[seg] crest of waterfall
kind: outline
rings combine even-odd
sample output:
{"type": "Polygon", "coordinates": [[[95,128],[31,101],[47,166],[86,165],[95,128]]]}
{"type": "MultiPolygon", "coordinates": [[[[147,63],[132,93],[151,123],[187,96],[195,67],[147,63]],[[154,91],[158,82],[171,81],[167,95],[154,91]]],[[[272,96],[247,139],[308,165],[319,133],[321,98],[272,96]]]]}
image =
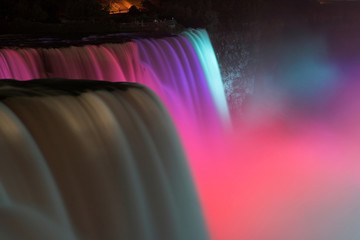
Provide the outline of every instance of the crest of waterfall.
{"type": "Polygon", "coordinates": [[[95,81],[63,81],[52,79],[52,81],[39,80],[26,82],[4,81],[0,83],[0,225],[0,238],[5,239],[72,239],[76,240],[85,239],[139,239],[159,240],[208,239],[201,212],[188,168],[180,143],[169,116],[157,96],[145,87],[132,83],[107,83],[95,81]]]}
{"type": "Polygon", "coordinates": [[[180,35],[174,35],[170,37],[135,39],[129,42],[119,44],[109,43],[98,45],[75,46],[56,48],[8,48],[0,49],[0,79],[10,79],[25,80],[45,78],[87,79],[117,82],[138,82],[150,87],[160,98],[169,110],[178,128],[193,129],[214,129],[229,123],[228,108],[216,58],[208,35],[205,30],[189,30],[180,35]]]}

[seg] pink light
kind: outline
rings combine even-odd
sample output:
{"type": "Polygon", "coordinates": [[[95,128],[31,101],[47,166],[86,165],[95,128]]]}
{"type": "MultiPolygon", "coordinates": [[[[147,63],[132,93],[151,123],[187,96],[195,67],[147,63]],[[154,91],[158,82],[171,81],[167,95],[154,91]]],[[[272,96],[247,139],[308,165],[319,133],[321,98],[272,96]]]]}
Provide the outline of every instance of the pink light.
{"type": "MultiPolygon", "coordinates": [[[[301,58],[285,59],[286,71],[279,70],[280,85],[274,82],[270,89],[255,96],[247,111],[228,133],[223,131],[203,72],[194,50],[184,37],[141,40],[121,45],[108,44],[97,46],[74,47],[63,49],[30,49],[34,56],[25,50],[22,54],[13,50],[1,50],[1,78],[15,78],[23,80],[40,77],[85,78],[112,81],[140,82],[150,87],[164,102],[171,114],[180,133],[189,160],[212,240],[289,240],[331,240],[346,239],[344,229],[360,219],[357,209],[360,194],[359,173],[360,111],[359,86],[349,82],[358,80],[359,76],[355,66],[349,75],[333,76],[334,72],[322,57],[311,59],[314,49],[299,52],[301,58]],[[42,61],[38,61],[29,68],[28,59],[32,56],[36,59],[40,51],[47,61],[44,66],[42,61]],[[299,85],[299,79],[308,79],[308,84],[299,85]],[[307,105],[310,98],[317,105],[307,105]],[[335,84],[346,81],[342,86],[335,84]],[[9,54],[15,58],[9,60],[9,54]]],[[[348,236],[357,235],[356,227],[348,227],[348,236]]]]}

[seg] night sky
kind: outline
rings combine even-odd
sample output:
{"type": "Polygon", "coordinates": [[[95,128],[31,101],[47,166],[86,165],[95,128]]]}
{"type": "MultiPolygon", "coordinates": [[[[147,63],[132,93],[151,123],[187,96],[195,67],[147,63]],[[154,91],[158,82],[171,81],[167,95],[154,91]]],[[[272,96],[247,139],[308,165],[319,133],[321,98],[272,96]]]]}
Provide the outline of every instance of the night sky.
{"type": "MultiPolygon", "coordinates": [[[[358,5],[359,1],[343,0],[326,0],[322,1],[314,0],[274,0],[270,1],[262,0],[199,0],[195,1],[191,0],[129,0],[125,1],[95,0],[65,0],[61,1],[57,0],[0,0],[0,22],[11,22],[19,20],[24,20],[32,22],[49,22],[58,23],[64,21],[64,19],[88,21],[97,21],[101,18],[104,19],[108,13],[116,13],[121,10],[123,13],[133,5],[144,15],[151,18],[165,18],[174,17],[178,22],[186,27],[204,27],[210,29],[236,29],[241,23],[245,23],[257,21],[267,21],[281,18],[285,21],[290,18],[301,18],[315,15],[322,11],[320,5],[329,5],[319,3],[332,3],[336,4],[336,11],[343,11],[340,9],[349,3],[352,5],[358,5]]],[[[136,19],[142,19],[138,15],[136,19]]],[[[137,13],[137,11],[133,11],[130,13],[137,13]]],[[[331,18],[331,14],[327,17],[331,18]]]]}

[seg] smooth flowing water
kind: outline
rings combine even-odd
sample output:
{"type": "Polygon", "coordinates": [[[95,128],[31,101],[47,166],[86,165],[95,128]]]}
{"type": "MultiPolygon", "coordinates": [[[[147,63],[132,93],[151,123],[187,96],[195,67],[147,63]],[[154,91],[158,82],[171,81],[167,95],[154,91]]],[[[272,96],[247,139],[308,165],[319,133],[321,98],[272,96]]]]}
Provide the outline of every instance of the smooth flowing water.
{"type": "Polygon", "coordinates": [[[117,82],[138,82],[150,87],[163,101],[171,113],[178,126],[182,125],[187,128],[197,122],[197,127],[206,128],[210,127],[215,128],[219,125],[229,124],[229,114],[226,102],[224,90],[214,52],[208,34],[203,30],[190,30],[183,33],[184,36],[175,36],[162,38],[134,39],[133,41],[121,44],[110,44],[75,46],[60,48],[10,48],[0,49],[0,79],[10,79],[25,80],[45,78],[87,79],[117,82]]]}
{"type": "Polygon", "coordinates": [[[125,239],[175,239],[194,240],[207,238],[188,171],[184,163],[183,154],[174,141],[165,116],[154,112],[152,99],[142,98],[145,93],[137,89],[119,93],[105,81],[142,83],[152,89],[166,106],[181,138],[204,215],[211,239],[218,240],[305,240],[353,240],[359,237],[359,146],[360,137],[359,124],[359,57],[339,60],[337,54],[343,50],[342,44],[332,43],[334,60],[326,46],[328,39],[317,36],[301,36],[292,40],[286,39],[268,55],[269,62],[260,72],[262,83],[257,82],[254,95],[230,129],[229,116],[218,68],[208,35],[202,30],[190,30],[178,36],[169,36],[161,38],[135,38],[127,43],[90,45],[55,48],[0,48],[0,78],[14,78],[20,80],[62,77],[70,80],[57,85],[52,78],[41,83],[46,93],[36,87],[27,92],[28,87],[21,86],[23,96],[7,87],[2,92],[1,119],[1,155],[11,160],[1,162],[0,174],[7,177],[0,180],[1,236],[15,238],[19,227],[36,239],[109,239],[121,236],[125,239]],[[68,85],[76,84],[73,78],[101,80],[100,89],[91,88],[90,92],[69,91],[68,85]],[[117,162],[117,155],[126,160],[117,162]]]}
{"type": "MultiPolygon", "coordinates": [[[[204,154],[211,143],[215,147],[213,140],[229,125],[229,115],[224,92],[214,52],[211,45],[209,37],[205,30],[190,30],[181,35],[159,38],[135,38],[131,41],[124,43],[107,43],[96,45],[73,46],[57,48],[0,48],[0,79],[14,79],[22,81],[51,78],[50,83],[54,78],[77,79],[84,79],[99,80],[109,82],[125,82],[140,83],[147,86],[157,94],[165,105],[171,116],[181,137],[181,143],[184,147],[197,188],[201,192],[199,186],[201,167],[206,158],[204,154]],[[206,59],[212,60],[207,63],[206,59]]],[[[37,132],[46,132],[45,126],[50,125],[56,128],[61,128],[63,122],[70,121],[74,112],[81,111],[71,107],[67,110],[63,107],[60,111],[64,116],[55,117],[41,109],[41,116],[45,119],[51,118],[53,123],[44,123],[44,129],[37,129],[37,132]]],[[[92,149],[100,148],[104,143],[98,143],[94,141],[90,144],[76,147],[77,151],[72,148],[67,157],[86,153],[81,159],[102,159],[92,153],[92,149]]],[[[122,149],[135,148],[140,151],[141,147],[136,143],[136,139],[142,137],[135,130],[127,133],[126,137],[134,139],[131,144],[115,137],[113,141],[123,143],[122,149]]],[[[43,137],[43,151],[54,157],[66,154],[53,150],[50,143],[50,134],[43,137]]],[[[79,125],[73,129],[72,137],[68,136],[69,140],[51,143],[57,145],[63,145],[78,136],[80,142],[86,137],[79,125]]],[[[84,221],[86,213],[91,207],[87,208],[82,207],[81,213],[74,216],[85,215],[77,220],[80,225],[84,222],[84,232],[90,231],[88,235],[101,236],[91,232],[90,224],[84,221]]],[[[107,211],[98,208],[99,221],[90,223],[94,226],[99,225],[103,216],[107,215],[112,207],[110,203],[107,211]]],[[[149,216],[144,216],[143,220],[149,231],[157,229],[149,223],[149,216]]],[[[138,195],[139,206],[146,205],[148,200],[142,196],[138,195]]],[[[96,185],[97,181],[103,181],[99,177],[92,180],[91,185],[96,185]]],[[[82,192],[83,200],[93,195],[86,196],[87,192],[82,192]]],[[[161,185],[168,186],[167,180],[163,179],[161,185]]],[[[138,208],[139,213],[146,213],[146,209],[138,208]]],[[[115,225],[120,222],[114,218],[111,224],[115,225]]],[[[61,97],[58,101],[68,101],[66,97],[61,97]]],[[[98,174],[95,170],[85,175],[98,174]]],[[[161,206],[150,206],[153,211],[161,206]]],[[[80,211],[76,206],[70,212],[80,211]]],[[[153,184],[158,184],[149,180],[149,188],[153,184]]],[[[133,226],[137,219],[127,225],[133,226]]],[[[77,145],[71,142],[69,148],[77,145]]],[[[84,163],[78,162],[78,169],[84,163]]],[[[24,106],[28,104],[28,100],[24,100],[24,106]]],[[[169,232],[175,232],[167,226],[169,232]]],[[[146,158],[143,154],[138,158],[146,158]]],[[[173,225],[169,218],[169,226],[173,225]]],[[[144,108],[147,103],[143,100],[144,108]]],[[[64,81],[64,85],[71,84],[64,81]]],[[[84,125],[89,120],[84,120],[84,125]]],[[[90,127],[95,127],[93,122],[90,127]]],[[[101,134],[95,137],[101,138],[101,134]]],[[[116,104],[112,103],[114,109],[116,104]]],[[[192,230],[183,230],[187,232],[192,230]]]]}
{"type": "Polygon", "coordinates": [[[136,82],[146,85],[158,95],[168,110],[179,132],[188,157],[192,165],[197,164],[205,159],[202,152],[219,144],[213,140],[224,134],[223,130],[230,126],[230,119],[223,86],[214,52],[208,35],[205,30],[188,30],[181,35],[159,38],[138,38],[126,43],[74,46],[59,48],[6,48],[0,49],[0,79],[9,79],[26,80],[44,78],[86,79],[116,82],[136,82]]]}
{"type": "Polygon", "coordinates": [[[0,82],[0,156],[0,239],[37,239],[41,240],[54,239],[152,239],[208,239],[191,176],[176,132],[168,114],[158,98],[146,88],[135,84],[115,84],[92,81],[76,81],[71,83],[52,79],[52,81],[32,81],[24,83],[13,81],[0,82]]]}

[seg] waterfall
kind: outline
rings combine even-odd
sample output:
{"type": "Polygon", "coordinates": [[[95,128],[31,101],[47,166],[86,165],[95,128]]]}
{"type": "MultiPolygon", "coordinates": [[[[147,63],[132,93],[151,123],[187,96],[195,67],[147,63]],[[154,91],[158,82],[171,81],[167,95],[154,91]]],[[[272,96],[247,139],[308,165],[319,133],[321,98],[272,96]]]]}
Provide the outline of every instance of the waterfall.
{"type": "Polygon", "coordinates": [[[171,113],[178,126],[183,125],[186,129],[195,122],[199,123],[196,128],[215,128],[220,124],[229,124],[229,114],[219,70],[209,37],[205,30],[189,30],[180,35],[161,38],[135,39],[129,42],[118,44],[106,43],[98,45],[74,46],[58,48],[8,48],[0,49],[0,79],[10,79],[25,80],[45,78],[86,79],[116,82],[136,82],[141,83],[149,87],[160,97],[171,113]]]}
{"type": "Polygon", "coordinates": [[[53,79],[49,81],[39,80],[25,82],[9,81],[0,81],[0,156],[0,236],[4,239],[95,239],[165,239],[207,239],[207,235],[190,173],[176,133],[167,112],[157,97],[145,87],[132,83],[110,83],[80,80],[71,82],[53,79]]]}
{"type": "Polygon", "coordinates": [[[25,80],[44,78],[86,79],[116,82],[136,82],[146,85],[158,95],[169,111],[179,133],[187,155],[190,160],[191,164],[195,164],[205,158],[201,152],[206,152],[210,144],[215,146],[219,144],[213,139],[218,139],[229,125],[229,114],[218,66],[210,40],[205,30],[193,30],[184,31],[181,35],[175,35],[158,38],[143,38],[135,37],[130,41],[122,43],[105,43],[97,45],[72,46],[56,48],[6,48],[0,49],[0,79],[10,79],[25,80]]]}
{"type": "Polygon", "coordinates": [[[190,29],[182,33],[191,43],[195,49],[201,63],[201,65],[205,73],[208,85],[210,89],[211,93],[215,100],[215,104],[218,112],[222,118],[223,121],[229,124],[229,111],[227,102],[226,98],[224,94],[225,91],[215,53],[212,46],[208,33],[202,29],[198,30],[190,29]]]}
{"type": "Polygon", "coordinates": [[[327,240],[353,240],[360,235],[358,225],[360,218],[359,204],[360,140],[359,72],[358,61],[340,71],[325,53],[322,40],[312,39],[282,46],[277,54],[271,56],[270,70],[264,69],[264,89],[258,88],[230,131],[224,131],[229,124],[228,110],[216,60],[207,32],[201,30],[190,30],[179,35],[156,37],[133,36],[126,42],[60,47],[9,47],[0,49],[0,77],[27,81],[1,80],[0,88],[0,239],[44,239],[91,240],[106,239],[194,240],[210,238],[216,240],[302,240],[306,239],[327,240]],[[155,95],[142,85],[147,86],[160,98],[169,114],[164,109],[155,95]],[[51,78],[44,80],[30,80],[35,78],[51,78]],[[64,78],[70,80],[60,81],[53,78],[64,78]],[[85,78],[92,81],[77,80],[85,78]]]}
{"type": "MultiPolygon", "coordinates": [[[[99,80],[105,85],[109,82],[121,82],[140,83],[150,88],[161,100],[170,114],[181,140],[195,185],[202,204],[204,204],[204,189],[210,187],[204,181],[208,176],[208,166],[204,162],[211,162],[219,156],[216,150],[226,143],[221,136],[230,124],[228,109],[219,70],[209,37],[205,30],[189,30],[181,34],[162,37],[136,37],[126,42],[60,47],[14,47],[0,48],[0,79],[16,79],[25,83],[33,79],[49,79],[42,82],[42,86],[52,85],[48,92],[68,91],[67,85],[76,85],[79,79],[99,80]],[[57,85],[56,78],[70,79],[57,85]]],[[[72,120],[74,114],[80,113],[87,114],[96,108],[103,109],[102,105],[90,106],[87,101],[92,102],[99,98],[85,93],[80,103],[70,104],[71,96],[59,96],[55,99],[49,97],[36,107],[27,99],[15,107],[19,112],[14,115],[22,114],[29,119],[41,110],[42,127],[26,126],[32,137],[49,131],[55,127],[61,129],[67,140],[54,139],[52,135],[40,136],[42,142],[38,144],[40,154],[49,155],[53,158],[61,157],[68,158],[73,155],[77,156],[81,159],[103,159],[98,153],[91,153],[101,146],[105,149],[112,144],[108,139],[108,145],[103,142],[76,140],[77,136],[86,139],[87,134],[95,135],[94,139],[103,139],[96,124],[105,120],[96,114],[86,117],[82,116],[80,121],[95,132],[89,133],[72,120]],[[65,151],[55,150],[50,146],[66,145],[70,149],[65,151]],[[48,104],[53,104],[57,110],[50,110],[48,104]],[[73,128],[63,129],[64,124],[73,128]],[[86,156],[80,155],[84,152],[88,152],[86,156]],[[97,119],[92,121],[87,119],[97,119]]],[[[103,220],[112,218],[114,225],[120,222],[110,210],[111,204],[96,211],[99,218],[92,216],[91,220],[87,220],[87,210],[95,208],[93,202],[83,206],[68,204],[71,200],[65,198],[60,206],[71,207],[70,212],[77,216],[64,216],[62,228],[71,229],[65,225],[72,226],[73,222],[83,232],[90,232],[86,239],[94,235],[100,236],[108,226],[101,225],[103,220]],[[104,229],[100,230],[92,227],[100,225],[104,229]]],[[[132,219],[125,223],[132,227],[134,222],[138,223],[141,219],[142,232],[151,236],[160,226],[150,225],[151,214],[147,209],[171,208],[172,200],[167,204],[147,206],[148,200],[134,192],[131,200],[125,202],[137,205],[139,213],[149,213],[138,219],[132,219]]],[[[130,136],[132,143],[128,143],[122,138],[111,136],[114,142],[122,142],[121,154],[125,154],[127,148],[132,148],[142,136],[135,127],[123,136],[130,136]]],[[[95,186],[97,181],[106,181],[97,176],[106,170],[91,165],[84,169],[86,176],[94,175],[90,182],[95,186]]],[[[189,225],[187,230],[170,229],[170,226],[178,226],[177,221],[183,222],[181,217],[171,216],[165,228],[170,232],[183,232],[191,234],[193,228],[198,227],[189,225]]],[[[98,199],[86,188],[78,192],[66,193],[66,196],[85,196],[98,199]]],[[[9,202],[9,195],[0,183],[0,201],[9,202]]],[[[100,97],[106,99],[113,108],[124,108],[117,101],[109,101],[103,92],[100,97]]],[[[111,189],[111,182],[107,188],[100,188],[96,191],[103,192],[112,202],[117,195],[111,196],[105,189],[111,189]]],[[[128,236],[141,239],[140,233],[131,228],[128,236]]],[[[168,189],[167,180],[163,178],[162,189],[168,189]]],[[[202,236],[194,238],[181,235],[186,239],[202,239],[202,236]]],[[[170,148],[160,145],[168,155],[170,148]]],[[[76,169],[82,168],[81,162],[76,162],[76,169]]],[[[64,177],[59,173],[54,173],[55,181],[57,177],[64,177]]],[[[166,209],[156,214],[166,215],[166,209]]],[[[104,111],[105,116],[111,115],[108,110],[104,111]]],[[[206,216],[207,221],[217,218],[206,216]]],[[[80,184],[84,179],[75,179],[80,184]]],[[[130,117],[126,117],[128,122],[134,119],[130,117]]],[[[24,85],[23,92],[30,85],[24,85]]],[[[176,239],[174,236],[162,239],[176,239]]],[[[68,179],[63,180],[71,186],[68,179]]],[[[67,186],[59,186],[61,195],[61,189],[67,186]]],[[[139,155],[140,160],[146,155],[139,155]]],[[[141,186],[145,189],[152,186],[141,186]]],[[[66,170],[68,166],[60,166],[66,170]]],[[[69,230],[69,234],[77,235],[69,230]]],[[[148,106],[145,100],[143,106],[148,106]]],[[[143,128],[141,123],[138,128],[143,128]]],[[[123,121],[118,115],[119,121],[123,121]]],[[[173,159],[172,154],[168,158],[173,159]]]]}

